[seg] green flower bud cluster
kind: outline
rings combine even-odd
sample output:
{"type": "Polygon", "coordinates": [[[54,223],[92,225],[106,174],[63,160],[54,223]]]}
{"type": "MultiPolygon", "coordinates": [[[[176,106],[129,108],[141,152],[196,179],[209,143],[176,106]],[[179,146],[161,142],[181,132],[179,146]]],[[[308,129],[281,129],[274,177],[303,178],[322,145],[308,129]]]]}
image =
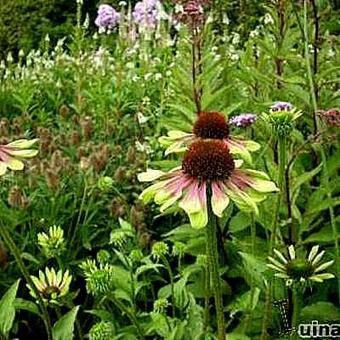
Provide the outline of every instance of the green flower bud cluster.
{"type": "Polygon", "coordinates": [[[169,250],[168,245],[164,242],[155,242],[152,247],[152,251],[151,253],[153,258],[157,259],[158,260],[162,257],[168,254],[169,250]]]}
{"type": "Polygon", "coordinates": [[[103,321],[96,323],[90,330],[89,335],[89,339],[92,340],[112,340],[115,334],[115,330],[114,325],[110,322],[103,321]]]}
{"type": "Polygon", "coordinates": [[[114,181],[111,177],[107,176],[103,176],[98,179],[97,186],[100,190],[105,191],[109,191],[113,188],[114,182],[114,181]]]}
{"type": "Polygon", "coordinates": [[[159,314],[160,314],[164,313],[165,309],[169,306],[168,300],[164,298],[161,298],[154,301],[153,308],[153,312],[159,314]]]}
{"type": "Polygon", "coordinates": [[[42,232],[43,233],[38,233],[37,237],[39,246],[41,247],[42,251],[47,258],[54,258],[60,256],[65,251],[65,247],[64,232],[61,228],[60,226],[55,226],[55,225],[51,227],[50,227],[48,233],[42,232]]]}
{"type": "Polygon", "coordinates": [[[105,264],[99,263],[99,268],[95,261],[91,260],[87,260],[80,265],[80,268],[84,271],[86,282],[86,288],[89,293],[95,296],[102,296],[112,291],[114,284],[114,270],[113,266],[107,263],[105,264]]]}

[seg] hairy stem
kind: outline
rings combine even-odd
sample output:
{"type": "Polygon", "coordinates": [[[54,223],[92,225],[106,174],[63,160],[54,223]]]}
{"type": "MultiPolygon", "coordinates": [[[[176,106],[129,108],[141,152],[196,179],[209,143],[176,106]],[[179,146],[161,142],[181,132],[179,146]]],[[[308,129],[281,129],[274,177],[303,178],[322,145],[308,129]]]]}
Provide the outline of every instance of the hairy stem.
{"type": "Polygon", "coordinates": [[[42,315],[41,315],[44,323],[47,335],[47,340],[52,340],[52,330],[51,321],[45,304],[38,290],[30,276],[30,275],[26,267],[21,258],[20,251],[13,240],[3,223],[0,223],[0,236],[3,240],[6,245],[13,255],[22,274],[30,287],[36,296],[42,315]]]}
{"type": "Polygon", "coordinates": [[[219,265],[217,244],[216,229],[217,222],[216,217],[213,213],[211,203],[211,199],[212,193],[210,183],[207,187],[207,195],[208,217],[208,222],[206,235],[207,247],[207,253],[209,268],[211,276],[211,280],[213,289],[215,304],[217,318],[218,340],[225,340],[225,327],[222,296],[219,273],[219,265]]]}
{"type": "Polygon", "coordinates": [[[170,265],[168,260],[167,260],[165,256],[161,256],[161,258],[164,264],[166,269],[167,269],[170,279],[171,292],[172,298],[172,315],[174,318],[175,314],[175,300],[174,283],[174,276],[170,265]]]}

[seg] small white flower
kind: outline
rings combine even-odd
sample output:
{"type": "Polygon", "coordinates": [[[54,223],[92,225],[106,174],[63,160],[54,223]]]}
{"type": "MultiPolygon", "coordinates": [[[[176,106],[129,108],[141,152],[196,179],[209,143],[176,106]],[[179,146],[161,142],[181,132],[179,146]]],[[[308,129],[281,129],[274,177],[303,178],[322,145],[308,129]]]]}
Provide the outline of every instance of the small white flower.
{"type": "Polygon", "coordinates": [[[157,81],[163,78],[163,77],[161,73],[156,73],[154,76],[155,80],[157,81]]]}
{"type": "Polygon", "coordinates": [[[270,24],[274,24],[274,21],[272,17],[269,13],[266,13],[263,20],[264,20],[264,23],[265,25],[270,24]]]}

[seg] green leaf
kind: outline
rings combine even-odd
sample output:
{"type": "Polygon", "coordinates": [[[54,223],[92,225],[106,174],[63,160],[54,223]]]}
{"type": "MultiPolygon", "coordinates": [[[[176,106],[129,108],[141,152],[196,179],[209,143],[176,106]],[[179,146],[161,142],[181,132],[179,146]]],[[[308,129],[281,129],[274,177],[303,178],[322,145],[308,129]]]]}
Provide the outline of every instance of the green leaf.
{"type": "Polygon", "coordinates": [[[3,296],[0,302],[0,333],[7,337],[9,336],[9,333],[13,325],[13,324],[15,317],[15,312],[14,303],[18,288],[20,280],[17,280],[7,291],[3,296]]]}
{"type": "Polygon", "coordinates": [[[14,301],[14,306],[16,310],[25,310],[40,316],[39,308],[38,307],[34,302],[20,298],[16,298],[14,301]]]}
{"type": "Polygon", "coordinates": [[[267,269],[267,267],[264,261],[252,255],[243,252],[239,252],[242,258],[244,267],[244,277],[249,285],[252,286],[255,284],[258,287],[264,287],[264,279],[263,274],[267,269]]]}
{"type": "Polygon", "coordinates": [[[236,215],[231,218],[229,226],[229,231],[233,233],[246,229],[251,223],[251,220],[250,215],[240,211],[236,215]]]}
{"type": "Polygon", "coordinates": [[[324,321],[328,322],[334,320],[340,320],[340,312],[338,308],[331,303],[329,302],[320,301],[310,305],[303,308],[301,312],[301,320],[308,321],[317,320],[320,322],[324,321]]]}
{"type": "Polygon", "coordinates": [[[232,317],[238,312],[247,312],[251,310],[254,310],[257,304],[259,299],[260,289],[256,287],[255,287],[254,291],[249,291],[243,294],[230,304],[228,305],[227,310],[230,311],[230,316],[232,317]]]}
{"type": "Polygon", "coordinates": [[[292,192],[295,193],[295,192],[300,186],[308,181],[309,181],[321,170],[323,166],[321,162],[316,168],[308,172],[305,172],[301,175],[297,177],[294,181],[292,185],[292,192]]]}
{"type": "Polygon", "coordinates": [[[52,331],[53,340],[72,340],[74,336],[73,331],[74,333],[74,325],[76,318],[76,316],[80,306],[77,306],[60,318],[54,325],[52,331]]]}
{"type": "MultiPolygon", "coordinates": [[[[333,244],[334,242],[334,233],[330,225],[325,227],[323,227],[319,232],[315,233],[314,233],[305,239],[303,243],[319,243],[328,244],[326,243],[333,244]]],[[[340,235],[338,235],[338,240],[340,237],[340,235]]]]}

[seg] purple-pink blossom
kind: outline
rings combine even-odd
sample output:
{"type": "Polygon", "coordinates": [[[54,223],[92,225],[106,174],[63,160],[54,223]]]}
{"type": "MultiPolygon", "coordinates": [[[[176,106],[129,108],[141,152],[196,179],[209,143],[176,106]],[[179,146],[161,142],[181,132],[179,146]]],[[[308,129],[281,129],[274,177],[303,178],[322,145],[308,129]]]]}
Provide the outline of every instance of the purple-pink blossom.
{"type": "Polygon", "coordinates": [[[99,28],[101,31],[111,30],[116,26],[120,18],[120,14],[112,7],[111,6],[106,4],[103,4],[99,6],[97,18],[95,19],[95,23],[99,28]]]}
{"type": "Polygon", "coordinates": [[[133,18],[136,23],[141,25],[150,26],[154,26],[157,22],[159,20],[160,14],[160,2],[157,0],[145,0],[141,1],[136,4],[132,13],[133,18]]]}
{"type": "Polygon", "coordinates": [[[279,102],[275,102],[270,108],[271,111],[290,111],[294,109],[294,107],[291,103],[282,101],[277,101],[279,102]]]}
{"type": "Polygon", "coordinates": [[[237,116],[232,117],[229,121],[229,124],[239,127],[246,127],[251,125],[256,121],[257,117],[255,114],[249,113],[245,113],[237,116]]]}

